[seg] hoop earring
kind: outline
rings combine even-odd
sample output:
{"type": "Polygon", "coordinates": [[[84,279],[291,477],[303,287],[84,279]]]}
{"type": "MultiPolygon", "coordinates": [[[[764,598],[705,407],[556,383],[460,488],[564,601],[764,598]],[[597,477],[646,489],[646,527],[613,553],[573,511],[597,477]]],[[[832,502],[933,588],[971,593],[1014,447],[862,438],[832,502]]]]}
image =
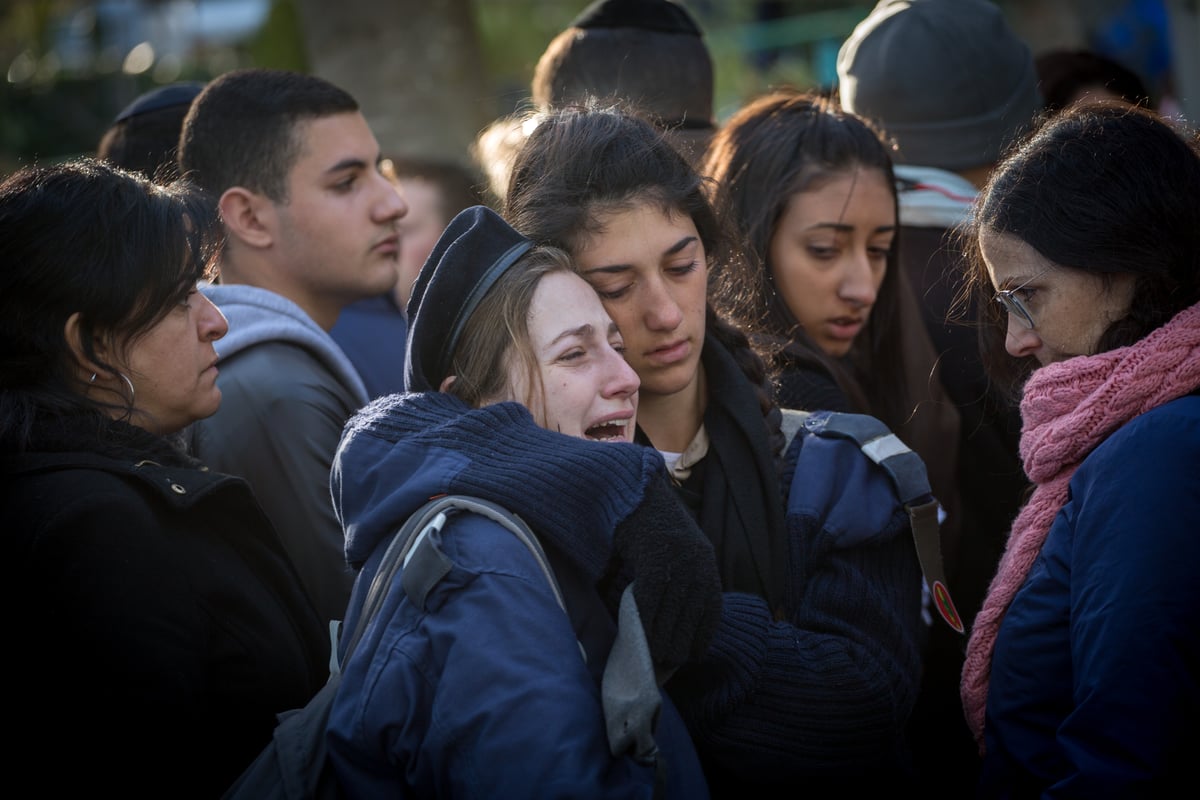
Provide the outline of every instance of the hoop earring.
{"type": "Polygon", "coordinates": [[[118,371],[116,374],[124,381],[130,392],[129,405],[132,409],[135,403],[136,395],[134,387],[130,379],[123,373],[118,371]]]}
{"type": "Polygon", "coordinates": [[[93,372],[89,380],[89,384],[94,384],[98,376],[97,373],[93,372]]]}

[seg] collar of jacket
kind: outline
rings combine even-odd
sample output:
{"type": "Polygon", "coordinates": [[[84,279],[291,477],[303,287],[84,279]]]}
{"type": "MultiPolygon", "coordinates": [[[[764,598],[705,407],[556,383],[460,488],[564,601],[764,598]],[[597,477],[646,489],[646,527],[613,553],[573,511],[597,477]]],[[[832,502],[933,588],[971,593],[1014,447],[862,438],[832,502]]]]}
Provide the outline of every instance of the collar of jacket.
{"type": "Polygon", "coordinates": [[[208,471],[208,467],[167,466],[149,459],[133,460],[112,458],[95,453],[78,452],[74,453],[27,453],[20,456],[5,456],[0,462],[0,473],[9,478],[63,470],[78,469],[98,470],[128,477],[150,487],[173,507],[188,508],[225,486],[242,481],[237,477],[208,471]]]}
{"type": "Polygon", "coordinates": [[[168,440],[121,421],[97,421],[94,417],[64,417],[40,424],[31,445],[22,453],[8,453],[0,458],[0,474],[11,477],[72,469],[98,470],[124,476],[150,487],[173,507],[188,508],[224,486],[245,481],[233,476],[210,472],[208,468],[179,449],[168,440]]]}

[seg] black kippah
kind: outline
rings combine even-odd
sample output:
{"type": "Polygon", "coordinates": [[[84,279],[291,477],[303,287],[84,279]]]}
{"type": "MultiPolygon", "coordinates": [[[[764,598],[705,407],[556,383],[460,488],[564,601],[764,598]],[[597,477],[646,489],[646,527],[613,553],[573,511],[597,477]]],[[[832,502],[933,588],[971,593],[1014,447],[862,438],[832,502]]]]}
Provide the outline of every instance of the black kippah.
{"type": "Polygon", "coordinates": [[[416,279],[406,311],[409,322],[405,371],[405,386],[408,391],[438,391],[441,383],[450,373],[452,356],[467,322],[483,298],[503,273],[533,247],[533,243],[508,225],[496,212],[485,206],[473,206],[460,212],[448,225],[431,252],[416,279]]]}
{"type": "Polygon", "coordinates": [[[633,28],[675,34],[683,34],[701,37],[702,32],[687,10],[677,3],[666,0],[594,0],[571,22],[569,27],[580,28],[633,28]]]}
{"type": "Polygon", "coordinates": [[[164,86],[148,91],[137,98],[119,113],[113,121],[113,125],[132,117],[174,106],[188,106],[204,87],[204,83],[196,82],[182,82],[164,86]]]}

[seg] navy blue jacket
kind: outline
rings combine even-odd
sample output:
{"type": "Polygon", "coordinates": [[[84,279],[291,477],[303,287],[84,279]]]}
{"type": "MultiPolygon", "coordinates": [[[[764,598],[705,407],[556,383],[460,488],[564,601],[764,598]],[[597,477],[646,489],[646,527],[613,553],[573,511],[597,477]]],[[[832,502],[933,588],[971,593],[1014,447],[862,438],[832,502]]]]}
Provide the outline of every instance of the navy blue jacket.
{"type": "MultiPolygon", "coordinates": [[[[397,585],[346,666],[331,717],[327,740],[338,777],[350,797],[651,797],[655,786],[655,768],[610,755],[598,685],[616,628],[595,587],[613,529],[639,503],[652,472],[664,470],[658,454],[636,445],[588,442],[538,428],[525,408],[512,402],[472,410],[448,394],[428,393],[382,398],[350,421],[335,461],[332,483],[336,508],[346,530],[348,561],[362,569],[358,582],[370,581],[391,533],[428,498],[443,493],[469,493],[496,500],[521,515],[542,540],[565,597],[569,618],[556,603],[549,584],[524,545],[495,522],[469,513],[452,516],[443,531],[440,547],[455,565],[430,594],[424,608],[415,607],[397,585]],[[577,532],[594,538],[595,550],[576,560],[568,559],[553,544],[577,532]]],[[[655,737],[665,759],[667,797],[707,798],[703,774],[682,720],[665,695],[655,737]]]]}
{"type": "Polygon", "coordinates": [[[1068,500],[1054,520],[1040,554],[1006,614],[995,641],[985,722],[986,752],[981,782],[987,797],[1162,797],[1194,782],[1196,752],[1200,752],[1200,639],[1197,629],[1200,588],[1200,396],[1189,395],[1138,416],[1117,430],[1086,458],[1070,480],[1068,500]]]}

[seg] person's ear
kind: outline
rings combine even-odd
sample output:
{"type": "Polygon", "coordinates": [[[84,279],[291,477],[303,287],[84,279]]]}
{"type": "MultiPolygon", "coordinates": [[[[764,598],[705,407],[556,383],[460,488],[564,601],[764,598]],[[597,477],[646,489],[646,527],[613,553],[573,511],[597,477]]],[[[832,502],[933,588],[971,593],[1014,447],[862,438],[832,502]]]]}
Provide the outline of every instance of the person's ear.
{"type": "Polygon", "coordinates": [[[274,203],[264,195],[239,186],[228,188],[222,195],[218,203],[221,216],[228,233],[252,247],[260,248],[270,246],[275,239],[277,214],[274,203]]]}
{"type": "Polygon", "coordinates": [[[439,386],[439,391],[444,393],[449,391],[457,377],[453,375],[449,375],[443,380],[439,386]]]}
{"type": "MultiPolygon", "coordinates": [[[[81,379],[86,382],[91,375],[102,372],[107,369],[90,357],[83,344],[82,316],[80,312],[73,312],[64,325],[64,339],[74,361],[78,367],[81,374],[81,379]]],[[[103,337],[96,334],[93,338],[92,352],[96,358],[107,358],[106,354],[109,349],[103,337]]]]}

